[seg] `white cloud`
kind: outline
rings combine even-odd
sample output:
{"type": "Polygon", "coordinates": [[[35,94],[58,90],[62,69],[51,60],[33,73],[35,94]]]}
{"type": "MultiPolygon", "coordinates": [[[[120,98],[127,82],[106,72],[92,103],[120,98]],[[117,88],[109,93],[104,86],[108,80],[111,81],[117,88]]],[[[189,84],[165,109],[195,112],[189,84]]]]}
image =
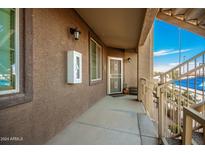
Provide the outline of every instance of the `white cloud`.
{"type": "Polygon", "coordinates": [[[167,65],[166,66],[164,65],[158,65],[154,67],[154,71],[157,72],[165,72],[172,68],[173,67],[171,67],[167,65]]]}
{"type": "Polygon", "coordinates": [[[154,71],[159,72],[165,72],[173,68],[179,64],[180,63],[169,63],[165,65],[164,64],[160,65],[158,65],[154,66],[154,71]]]}
{"type": "Polygon", "coordinates": [[[175,63],[170,63],[167,65],[175,67],[176,66],[180,63],[177,62],[175,63]]]}
{"type": "MultiPolygon", "coordinates": [[[[178,62],[172,62],[168,63],[168,62],[165,64],[158,64],[156,65],[155,63],[154,70],[154,71],[161,72],[165,72],[173,68],[179,64],[178,62]]],[[[175,54],[179,53],[179,50],[169,49],[164,49],[166,50],[161,50],[154,52],[154,56],[156,57],[168,55],[175,54]]],[[[192,50],[194,49],[185,49],[181,50],[181,53],[187,52],[192,50]]],[[[191,66],[195,64],[193,62],[189,62],[189,67],[193,67],[191,66]]]]}
{"type": "MultiPolygon", "coordinates": [[[[154,52],[154,55],[155,57],[167,55],[179,53],[179,50],[169,49],[164,49],[166,50],[161,50],[154,52]]],[[[181,54],[183,52],[187,52],[193,49],[183,49],[182,51],[181,49],[181,54]]]]}

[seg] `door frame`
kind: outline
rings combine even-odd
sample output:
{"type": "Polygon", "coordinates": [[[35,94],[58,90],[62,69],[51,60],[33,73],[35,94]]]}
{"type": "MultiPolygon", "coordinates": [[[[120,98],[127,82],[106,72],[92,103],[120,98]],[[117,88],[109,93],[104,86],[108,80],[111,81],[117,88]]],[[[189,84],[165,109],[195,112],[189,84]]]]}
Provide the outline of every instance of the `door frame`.
{"type": "Polygon", "coordinates": [[[123,75],[123,58],[118,57],[114,57],[108,56],[108,64],[107,79],[107,94],[113,94],[122,93],[123,89],[123,78],[124,80],[123,75]],[[121,62],[121,91],[120,92],[116,92],[112,93],[110,91],[110,61],[111,59],[118,60],[122,61],[121,62]]]}

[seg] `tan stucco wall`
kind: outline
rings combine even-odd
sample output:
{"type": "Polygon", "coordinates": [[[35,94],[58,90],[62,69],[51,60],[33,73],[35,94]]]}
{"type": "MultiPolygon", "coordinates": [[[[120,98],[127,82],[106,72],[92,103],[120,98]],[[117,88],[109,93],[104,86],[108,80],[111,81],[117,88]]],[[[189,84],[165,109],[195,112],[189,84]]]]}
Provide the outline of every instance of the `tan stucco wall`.
{"type": "Polygon", "coordinates": [[[89,73],[88,37],[89,28],[72,9],[34,9],[33,12],[33,84],[33,101],[25,104],[14,106],[0,111],[0,136],[17,136],[24,138],[23,142],[15,142],[15,144],[42,144],[52,137],[91,106],[98,100],[106,95],[106,48],[104,48],[103,63],[104,63],[103,74],[103,82],[90,86],[89,85],[89,73]],[[76,50],[82,53],[83,61],[83,71],[82,84],[74,85],[70,85],[66,84],[66,50],[76,50]],[[73,40],[72,36],[68,33],[68,27],[78,27],[81,31],[80,40],[77,41],[73,40]]]}
{"type": "MultiPolygon", "coordinates": [[[[139,83],[138,92],[139,96],[138,97],[139,100],[142,100],[142,90],[141,83],[140,79],[143,78],[147,79],[151,81],[152,81],[153,77],[153,49],[152,51],[153,45],[153,27],[152,27],[143,45],[141,46],[139,46],[138,59],[138,74],[138,85],[139,83]]],[[[154,104],[152,102],[152,91],[149,89],[147,89],[146,94],[146,98],[145,96],[146,102],[144,102],[146,107],[147,107],[148,113],[149,111],[151,115],[152,113],[152,106],[150,105],[154,104]]]]}
{"type": "MultiPolygon", "coordinates": [[[[97,101],[106,95],[107,89],[107,57],[109,56],[125,58],[123,57],[134,55],[131,53],[124,53],[124,50],[118,49],[108,48],[103,45],[103,81],[97,84],[89,85],[89,55],[88,50],[89,28],[76,13],[73,9],[33,9],[33,79],[33,101],[29,103],[19,105],[0,110],[0,136],[11,137],[22,137],[24,138],[23,142],[8,142],[11,144],[43,144],[55,135],[76,118],[84,112],[97,101]],[[66,54],[67,50],[76,50],[82,53],[83,68],[82,69],[82,84],[74,85],[70,85],[66,84],[66,54]],[[68,27],[77,27],[81,30],[80,40],[75,41],[68,31],[68,27]]],[[[125,77],[126,81],[131,85],[134,81],[128,81],[129,77],[125,77]]],[[[94,33],[94,35],[98,41],[99,39],[94,33]]],[[[131,72],[131,68],[125,72],[131,72]]],[[[125,64],[124,68],[129,67],[125,64]]]]}
{"type": "Polygon", "coordinates": [[[124,50],[121,49],[111,48],[108,47],[107,50],[107,56],[114,57],[124,58],[124,50]]]}
{"type": "Polygon", "coordinates": [[[137,54],[136,50],[125,50],[124,55],[124,72],[125,70],[124,74],[125,74],[124,82],[127,83],[128,88],[129,87],[137,87],[137,54]],[[131,58],[131,62],[129,63],[127,59],[130,58],[131,58]]]}

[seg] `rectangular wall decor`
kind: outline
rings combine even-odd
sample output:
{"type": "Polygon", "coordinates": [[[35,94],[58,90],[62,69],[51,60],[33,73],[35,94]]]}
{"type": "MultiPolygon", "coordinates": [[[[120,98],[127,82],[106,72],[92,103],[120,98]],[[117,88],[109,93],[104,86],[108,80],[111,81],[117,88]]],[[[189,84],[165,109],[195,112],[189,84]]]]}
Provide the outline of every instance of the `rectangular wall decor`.
{"type": "Polygon", "coordinates": [[[82,83],[82,54],[76,51],[68,51],[67,54],[67,83],[72,84],[82,83]]]}

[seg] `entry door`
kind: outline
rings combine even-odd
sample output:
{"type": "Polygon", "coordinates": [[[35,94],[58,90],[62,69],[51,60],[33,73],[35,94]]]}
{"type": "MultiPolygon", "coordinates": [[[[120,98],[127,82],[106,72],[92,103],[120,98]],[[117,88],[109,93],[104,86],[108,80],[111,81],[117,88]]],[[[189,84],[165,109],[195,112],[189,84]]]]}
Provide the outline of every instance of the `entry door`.
{"type": "Polygon", "coordinates": [[[108,94],[122,93],[123,85],[123,59],[121,58],[112,57],[108,57],[108,94]]]}

